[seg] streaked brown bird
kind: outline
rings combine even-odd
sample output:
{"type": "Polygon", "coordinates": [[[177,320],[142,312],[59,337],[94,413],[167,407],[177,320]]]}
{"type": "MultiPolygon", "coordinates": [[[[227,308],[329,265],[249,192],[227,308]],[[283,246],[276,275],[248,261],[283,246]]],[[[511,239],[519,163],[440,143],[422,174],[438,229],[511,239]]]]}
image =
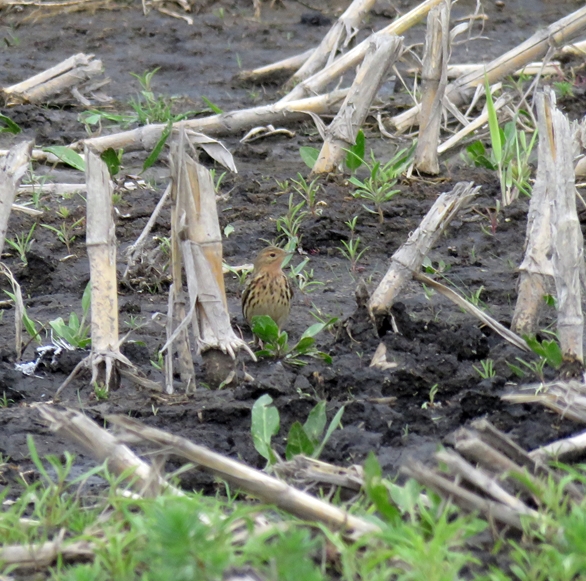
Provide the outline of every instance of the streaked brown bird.
{"type": "Polygon", "coordinates": [[[251,326],[253,316],[269,315],[281,330],[289,315],[293,290],[289,279],[282,270],[282,264],[287,254],[284,250],[274,246],[269,246],[261,251],[256,258],[252,275],[242,295],[242,311],[245,318],[251,326]]]}

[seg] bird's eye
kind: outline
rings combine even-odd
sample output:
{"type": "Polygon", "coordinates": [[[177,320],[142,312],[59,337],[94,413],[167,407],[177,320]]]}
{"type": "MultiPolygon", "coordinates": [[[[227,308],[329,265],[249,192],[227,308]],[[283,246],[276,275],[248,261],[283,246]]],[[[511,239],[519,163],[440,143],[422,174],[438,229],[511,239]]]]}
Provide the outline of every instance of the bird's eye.
{"type": "Polygon", "coordinates": [[[272,254],[271,252],[269,256],[272,258],[275,258],[276,257],[276,253],[273,252],[272,254]]]}

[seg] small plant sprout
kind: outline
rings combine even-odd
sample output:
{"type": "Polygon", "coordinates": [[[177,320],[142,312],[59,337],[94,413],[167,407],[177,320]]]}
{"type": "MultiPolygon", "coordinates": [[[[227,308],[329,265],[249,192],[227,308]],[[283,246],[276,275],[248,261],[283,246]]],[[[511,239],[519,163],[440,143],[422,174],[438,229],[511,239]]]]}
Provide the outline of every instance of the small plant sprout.
{"type": "Polygon", "coordinates": [[[361,240],[360,236],[355,238],[352,238],[348,241],[341,240],[342,245],[339,249],[345,258],[349,260],[350,264],[350,271],[354,273],[357,269],[358,263],[363,255],[369,247],[359,250],[361,240]]]}
{"type": "Polygon", "coordinates": [[[68,225],[64,219],[59,228],[46,224],[42,224],[42,227],[54,232],[61,243],[65,245],[69,254],[71,253],[71,246],[77,237],[72,233],[84,223],[85,218],[82,218],[68,225]]]}
{"type": "Polygon", "coordinates": [[[108,387],[104,385],[97,382],[94,382],[94,392],[95,396],[98,401],[105,401],[107,400],[109,396],[109,392],[108,387]]]}
{"type": "Polygon", "coordinates": [[[403,149],[396,153],[390,161],[383,165],[374,158],[374,154],[371,151],[371,164],[365,163],[366,167],[369,169],[370,175],[362,181],[354,175],[348,181],[357,188],[354,191],[351,195],[356,198],[366,200],[370,203],[362,206],[369,212],[378,214],[380,223],[384,223],[384,218],[382,204],[391,200],[397,194],[401,191],[397,189],[393,189],[397,182],[397,178],[410,165],[415,147],[415,143],[409,148],[403,149]],[[374,205],[374,209],[369,206],[374,205]]]}
{"type": "Polygon", "coordinates": [[[27,254],[30,250],[35,240],[33,236],[37,224],[35,222],[31,227],[28,232],[24,232],[19,235],[17,235],[12,239],[6,239],[6,243],[16,251],[22,263],[25,265],[27,264],[27,254]]]}
{"type": "Polygon", "coordinates": [[[248,267],[242,266],[237,267],[233,267],[227,264],[228,263],[223,263],[223,270],[231,274],[238,279],[240,285],[244,285],[247,277],[252,272],[253,268],[252,266],[248,267]]]}
{"type": "Polygon", "coordinates": [[[440,404],[435,403],[435,397],[437,394],[439,390],[439,386],[438,384],[434,384],[430,389],[429,393],[429,397],[428,401],[423,403],[421,407],[423,409],[433,408],[436,407],[440,406],[440,404]]]}
{"type": "Polygon", "coordinates": [[[216,169],[209,169],[210,173],[216,194],[219,194],[222,182],[227,174],[228,173],[224,171],[218,174],[217,173],[216,169]]]}
{"type": "Polygon", "coordinates": [[[276,184],[279,191],[278,194],[284,194],[289,192],[290,188],[289,180],[285,180],[281,182],[276,179],[275,180],[276,184]]]}
{"type": "Polygon", "coordinates": [[[298,266],[290,266],[290,272],[289,276],[294,279],[301,292],[311,292],[316,289],[314,287],[325,284],[321,282],[313,280],[314,276],[314,270],[305,268],[309,262],[309,258],[307,256],[298,266]]]}
{"type": "Polygon", "coordinates": [[[14,400],[8,398],[5,391],[3,391],[3,393],[1,397],[0,398],[0,408],[8,408],[10,404],[14,403],[14,400]]]}
{"type": "Polygon", "coordinates": [[[488,379],[496,376],[496,373],[494,369],[494,363],[492,359],[480,360],[480,367],[472,366],[482,379],[488,379]]]}
{"type": "Polygon", "coordinates": [[[283,216],[278,217],[276,223],[277,231],[280,233],[279,238],[285,238],[287,241],[286,248],[291,251],[295,249],[299,243],[301,238],[299,232],[301,225],[307,214],[303,209],[306,201],[303,201],[298,204],[294,204],[293,193],[289,197],[287,214],[283,216]]]}
{"type": "Polygon", "coordinates": [[[313,217],[321,213],[321,206],[325,205],[325,203],[317,200],[317,196],[322,187],[321,185],[317,183],[320,177],[318,177],[308,183],[299,172],[297,175],[298,179],[291,180],[294,188],[305,201],[308,209],[313,217]]]}
{"type": "Polygon", "coordinates": [[[52,338],[54,343],[69,350],[82,349],[89,347],[91,343],[90,330],[90,326],[86,322],[89,314],[91,297],[91,288],[90,283],[88,283],[82,297],[82,314],[81,321],[75,312],[71,312],[68,323],[67,323],[60,317],[49,322],[52,330],[52,338]]]}
{"type": "Polygon", "coordinates": [[[156,355],[156,359],[152,360],[150,360],[152,367],[160,371],[164,371],[164,361],[165,357],[163,352],[161,351],[157,351],[156,355]]]}
{"type": "Polygon", "coordinates": [[[252,317],[252,331],[263,343],[263,349],[255,353],[259,357],[276,358],[292,365],[303,366],[307,363],[300,357],[309,357],[321,359],[328,364],[332,364],[332,359],[329,354],[319,351],[315,346],[315,336],[337,322],[338,318],[333,318],[324,323],[316,323],[307,328],[297,343],[293,347],[289,345],[287,332],[279,330],[277,325],[270,316],[263,315],[252,317]]]}
{"type": "Polygon", "coordinates": [[[528,138],[526,132],[517,129],[517,125],[519,113],[511,121],[506,123],[502,129],[500,126],[487,78],[485,78],[485,87],[488,121],[491,143],[491,152],[489,157],[482,142],[478,141],[473,143],[467,148],[467,152],[474,165],[497,171],[501,188],[502,204],[506,206],[513,202],[520,192],[526,195],[531,195],[531,187],[529,180],[531,169],[529,162],[530,157],[537,139],[537,130],[533,130],[532,138],[528,138]]]}
{"type": "MultiPolygon", "coordinates": [[[[291,460],[296,456],[301,454],[316,459],[320,456],[325,446],[335,430],[341,426],[341,421],[344,411],[344,405],[338,410],[327,427],[327,413],[325,401],[320,401],[310,412],[304,424],[298,421],[294,422],[288,433],[285,454],[286,460],[291,460]]],[[[276,436],[280,429],[280,417],[278,409],[272,404],[273,399],[266,393],[258,399],[253,406],[252,411],[251,431],[255,448],[262,457],[266,459],[269,465],[274,465],[279,461],[279,457],[272,447],[271,443],[272,437],[276,436]]]]}
{"type": "Polygon", "coordinates": [[[235,232],[235,227],[231,224],[229,224],[224,227],[223,233],[225,237],[225,238],[229,238],[230,235],[235,232]]]}

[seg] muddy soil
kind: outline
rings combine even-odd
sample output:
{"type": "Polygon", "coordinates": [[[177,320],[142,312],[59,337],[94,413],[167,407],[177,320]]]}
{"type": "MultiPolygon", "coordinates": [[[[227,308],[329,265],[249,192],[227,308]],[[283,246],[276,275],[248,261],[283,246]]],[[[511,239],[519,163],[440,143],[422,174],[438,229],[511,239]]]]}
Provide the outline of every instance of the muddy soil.
{"type": "MultiPolygon", "coordinates": [[[[304,219],[300,232],[303,255],[293,258],[296,264],[308,255],[316,284],[306,292],[296,291],[288,332],[294,341],[315,320],[310,312],[339,317],[339,327],[317,339],[319,348],[333,356],[332,365],[310,360],[304,368],[273,361],[243,362],[253,381],[214,392],[201,384],[195,395],[165,397],[144,392],[125,382],[105,401],[97,401],[86,376],[78,378],[63,392],[63,404],[79,408],[99,422],[108,413],[128,414],[255,466],[264,467],[250,436],[250,410],[257,397],[269,393],[281,413],[281,430],[275,448],[282,453],[289,425],[304,418],[319,399],[327,399],[329,418],[344,404],[343,428],[335,432],[321,458],[340,465],[359,463],[374,449],[386,473],[394,476],[407,457],[428,458],[452,431],[483,415],[529,450],[577,431],[579,427],[536,405],[513,405],[502,402],[499,396],[535,379],[529,372],[521,381],[507,366],[519,357],[531,360],[438,295],[430,296],[419,284],[411,283],[393,309],[399,332],[375,332],[354,292],[362,280],[371,292],[386,270],[390,255],[405,241],[440,193],[451,190],[457,181],[467,180],[482,186],[481,195],[451,225],[429,257],[447,279],[469,297],[480,290],[481,304],[502,323],[509,325],[516,298],[517,267],[522,255],[528,203],[525,197],[500,213],[493,233],[488,215],[499,196],[496,174],[473,168],[458,155],[447,162],[439,179],[415,178],[399,182],[400,193],[384,207],[384,224],[350,196],[351,188],[343,178],[322,182],[320,215],[304,219]],[[339,249],[351,234],[344,222],[358,215],[357,233],[366,251],[353,271],[339,249]],[[396,367],[385,371],[368,366],[381,340],[396,367]],[[497,376],[483,380],[475,369],[485,359],[493,359],[497,376]]],[[[240,67],[249,69],[303,51],[319,42],[327,30],[326,23],[341,12],[343,3],[312,3],[325,18],[306,18],[306,6],[287,0],[273,9],[265,7],[261,22],[254,21],[251,4],[243,1],[202,4],[192,26],[154,11],[144,16],[138,3],[56,16],[30,9],[2,11],[0,83],[6,87],[79,52],[95,53],[113,82],[106,88],[114,110],[128,110],[128,100],[138,92],[138,83],[130,74],[160,68],[153,81],[154,92],[175,96],[178,110],[202,110],[204,96],[226,111],[275,101],[279,85],[245,86],[233,80],[240,67]]],[[[248,263],[266,243],[277,238],[276,219],[287,212],[288,196],[276,184],[309,173],[298,154],[299,146],[319,143],[319,137],[310,120],[293,126],[294,137],[276,136],[241,145],[241,135],[223,140],[234,156],[239,172],[225,176],[219,201],[221,226],[233,225],[233,232],[224,242],[225,261],[232,266],[248,263]]],[[[86,215],[83,194],[66,197],[42,195],[33,244],[25,266],[16,252],[6,245],[2,259],[22,285],[28,315],[48,328],[48,321],[81,311],[81,296],[90,276],[83,227],[78,225],[69,251],[45,225],[60,227],[64,220],[56,210],[67,207],[69,225],[86,215]]],[[[25,436],[33,434],[41,453],[60,453],[74,448],[48,431],[31,405],[52,400],[54,393],[85,353],[67,351],[54,366],[40,366],[32,377],[15,370],[14,309],[6,307],[0,314],[0,395],[5,394],[4,407],[0,408],[0,454],[21,469],[31,468],[25,436]]],[[[166,310],[168,279],[163,271],[146,275],[141,284],[120,285],[120,334],[130,333],[122,351],[151,378],[160,382],[162,375],[151,363],[165,340],[163,327],[152,315],[166,310]]],[[[538,29],[577,9],[578,2],[508,2],[502,12],[490,2],[485,6],[487,17],[482,39],[455,47],[454,62],[482,62],[521,42],[538,29]]],[[[120,274],[124,271],[123,249],[136,240],[167,184],[169,169],[163,160],[143,175],[149,186],[122,192],[116,208],[120,274]]],[[[78,117],[82,107],[25,106],[0,110],[22,126],[25,137],[34,137],[39,145],[66,144],[87,135],[78,117]]],[[[241,283],[227,274],[227,293],[234,324],[252,339],[240,313],[241,283]]],[[[366,128],[367,146],[386,161],[400,144],[381,138],[375,122],[366,128]]],[[[368,27],[377,29],[388,23],[395,9],[404,12],[418,2],[402,0],[379,6],[368,27]]],[[[82,174],[63,168],[33,167],[37,176],[50,181],[83,182],[82,174]]],[[[398,81],[382,107],[383,119],[409,102],[398,81]]],[[[8,238],[28,232],[35,220],[13,212],[8,238]]],[[[182,476],[186,488],[212,490],[213,480],[198,472],[182,476]]],[[[139,175],[145,153],[125,154],[123,176],[139,175]]],[[[577,87],[569,104],[575,117],[584,115],[584,94],[577,87]]],[[[153,234],[162,238],[170,233],[168,208],[158,220],[153,234]]],[[[473,13],[475,1],[461,0],[454,8],[453,19],[473,13]]],[[[421,24],[407,34],[407,43],[422,42],[424,29],[421,24]]],[[[23,138],[0,134],[0,146],[7,147],[23,138]]],[[[553,324],[553,312],[544,306],[543,327],[553,324]]],[[[77,449],[81,469],[94,463],[77,449]]],[[[22,360],[34,360],[34,342],[27,347],[22,360]]],[[[10,290],[4,277],[0,287],[10,290]]]]}

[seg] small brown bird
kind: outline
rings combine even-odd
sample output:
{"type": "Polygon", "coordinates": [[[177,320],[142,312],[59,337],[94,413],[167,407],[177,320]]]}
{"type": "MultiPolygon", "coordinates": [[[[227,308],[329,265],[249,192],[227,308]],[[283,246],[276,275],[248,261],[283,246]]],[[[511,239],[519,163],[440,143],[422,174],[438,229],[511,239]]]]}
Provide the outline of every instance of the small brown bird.
{"type": "Polygon", "coordinates": [[[282,270],[281,265],[287,254],[284,250],[274,246],[270,246],[262,250],[258,255],[255,261],[252,276],[242,295],[242,311],[246,320],[250,325],[254,316],[269,315],[281,330],[290,314],[290,305],[293,294],[293,290],[289,279],[282,270]]]}

